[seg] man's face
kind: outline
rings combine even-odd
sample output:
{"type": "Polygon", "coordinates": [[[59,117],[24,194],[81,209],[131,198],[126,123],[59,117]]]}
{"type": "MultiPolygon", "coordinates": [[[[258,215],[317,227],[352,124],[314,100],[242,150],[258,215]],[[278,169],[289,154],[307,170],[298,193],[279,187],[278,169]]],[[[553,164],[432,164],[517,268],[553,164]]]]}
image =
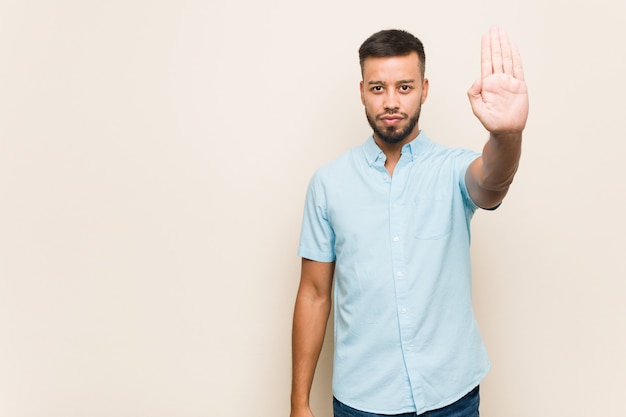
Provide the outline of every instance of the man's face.
{"type": "Polygon", "coordinates": [[[365,107],[367,120],[374,131],[374,137],[377,141],[381,140],[389,144],[404,143],[416,137],[419,131],[418,122],[422,104],[426,101],[428,90],[428,79],[422,80],[419,63],[419,58],[415,52],[409,55],[379,58],[366,58],[363,67],[363,80],[360,85],[361,99],[365,107]]]}

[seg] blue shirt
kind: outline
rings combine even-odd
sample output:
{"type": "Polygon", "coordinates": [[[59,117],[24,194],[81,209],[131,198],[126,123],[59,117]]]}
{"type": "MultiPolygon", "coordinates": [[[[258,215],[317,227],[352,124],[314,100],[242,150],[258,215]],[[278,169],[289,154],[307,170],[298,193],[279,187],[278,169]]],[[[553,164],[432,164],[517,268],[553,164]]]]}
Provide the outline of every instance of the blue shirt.
{"type": "Polygon", "coordinates": [[[299,250],[300,257],[322,262],[335,262],[334,293],[334,349],[333,394],[340,401],[355,409],[380,414],[419,413],[449,405],[471,391],[485,377],[490,365],[473,312],[471,292],[470,239],[470,220],[477,207],[468,194],[464,178],[468,166],[479,154],[468,150],[447,148],[431,141],[423,132],[403,147],[401,157],[391,178],[384,166],[386,157],[371,136],[363,145],[353,148],[332,162],[317,170],[308,186],[299,250]]]}

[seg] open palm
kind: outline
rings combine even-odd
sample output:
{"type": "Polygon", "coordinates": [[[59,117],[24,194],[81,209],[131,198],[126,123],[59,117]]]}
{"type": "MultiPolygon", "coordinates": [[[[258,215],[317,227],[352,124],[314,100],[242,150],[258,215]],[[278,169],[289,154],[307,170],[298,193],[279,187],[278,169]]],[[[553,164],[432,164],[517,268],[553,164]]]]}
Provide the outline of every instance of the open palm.
{"type": "Polygon", "coordinates": [[[519,133],[524,129],[528,114],[528,94],[520,55],[516,47],[510,43],[505,33],[498,28],[491,28],[490,34],[483,37],[481,49],[481,77],[470,87],[468,94],[473,112],[487,130],[494,135],[502,134],[519,133]]]}

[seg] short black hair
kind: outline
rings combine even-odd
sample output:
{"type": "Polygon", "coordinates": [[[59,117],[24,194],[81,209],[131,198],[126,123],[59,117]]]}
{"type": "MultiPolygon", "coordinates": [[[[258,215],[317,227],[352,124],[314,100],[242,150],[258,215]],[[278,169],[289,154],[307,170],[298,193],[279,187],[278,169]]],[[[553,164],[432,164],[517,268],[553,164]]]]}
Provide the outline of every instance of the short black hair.
{"type": "Polygon", "coordinates": [[[361,71],[363,73],[364,63],[367,58],[373,58],[400,56],[405,56],[414,52],[418,54],[421,75],[423,80],[425,72],[425,52],[422,42],[416,37],[405,30],[391,29],[376,32],[365,40],[359,49],[359,56],[361,71]]]}

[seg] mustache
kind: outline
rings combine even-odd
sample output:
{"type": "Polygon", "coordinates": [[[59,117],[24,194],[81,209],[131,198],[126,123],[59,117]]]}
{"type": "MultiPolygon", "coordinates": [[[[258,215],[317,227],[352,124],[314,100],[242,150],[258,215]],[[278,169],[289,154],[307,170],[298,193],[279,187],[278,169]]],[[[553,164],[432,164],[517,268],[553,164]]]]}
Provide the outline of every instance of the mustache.
{"type": "Polygon", "coordinates": [[[397,110],[386,110],[385,112],[377,114],[376,116],[376,120],[380,120],[381,119],[385,116],[400,116],[405,119],[409,117],[407,113],[401,112],[397,110]]]}

